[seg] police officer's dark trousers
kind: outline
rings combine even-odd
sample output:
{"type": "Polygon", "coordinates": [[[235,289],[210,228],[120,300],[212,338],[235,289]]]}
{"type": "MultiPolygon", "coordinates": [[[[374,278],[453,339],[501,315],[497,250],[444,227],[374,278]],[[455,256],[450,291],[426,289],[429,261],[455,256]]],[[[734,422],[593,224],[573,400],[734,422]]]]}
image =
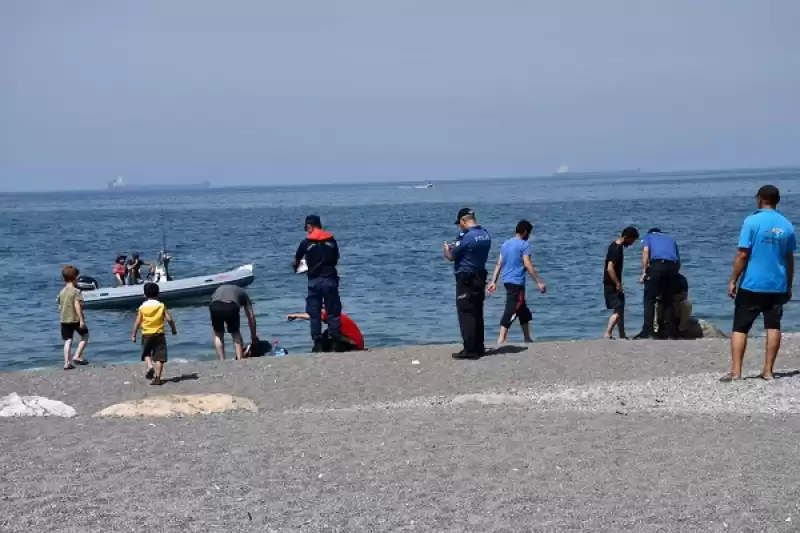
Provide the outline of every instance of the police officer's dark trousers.
{"type": "Polygon", "coordinates": [[[337,344],[341,336],[340,318],[341,314],[341,303],[338,289],[339,285],[338,278],[330,277],[320,277],[308,279],[308,294],[306,300],[306,312],[310,318],[310,329],[312,340],[316,342],[322,340],[322,327],[321,314],[323,302],[327,313],[328,332],[333,342],[337,344]]]}
{"type": "Polygon", "coordinates": [[[486,274],[458,273],[456,277],[456,309],[465,353],[472,355],[484,355],[484,307],[486,280],[486,274]]]}
{"type": "Polygon", "coordinates": [[[679,269],[678,262],[657,259],[651,261],[647,271],[649,279],[645,287],[644,298],[644,320],[642,334],[653,335],[654,331],[655,309],[658,299],[661,299],[662,311],[659,316],[658,333],[659,337],[677,337],[678,327],[673,305],[673,295],[679,269]]]}

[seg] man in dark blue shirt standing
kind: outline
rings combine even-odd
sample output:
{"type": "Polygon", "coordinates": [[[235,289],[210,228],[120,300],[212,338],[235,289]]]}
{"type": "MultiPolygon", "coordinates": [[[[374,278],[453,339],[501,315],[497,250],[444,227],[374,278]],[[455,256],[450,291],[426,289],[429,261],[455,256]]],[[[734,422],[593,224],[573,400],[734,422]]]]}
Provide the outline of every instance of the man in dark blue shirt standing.
{"type": "Polygon", "coordinates": [[[645,283],[644,302],[644,320],[642,331],[635,337],[639,339],[654,338],[655,307],[659,298],[663,312],[659,314],[658,334],[662,339],[665,335],[671,339],[676,339],[678,335],[678,325],[672,304],[674,290],[680,268],[680,256],[678,247],[674,238],[661,232],[657,227],[649,230],[643,241],[642,264],[642,275],[639,283],[645,283]]]}
{"type": "Polygon", "coordinates": [[[454,242],[444,244],[444,256],[454,264],[456,283],[456,307],[464,349],[452,356],[457,359],[476,359],[485,355],[484,336],[485,332],[484,321],[484,304],[487,274],[486,265],[491,247],[491,238],[488,232],[478,225],[474,211],[469,208],[462,208],[458,213],[456,223],[462,230],[454,242]]]}
{"type": "Polygon", "coordinates": [[[341,303],[339,293],[339,280],[337,267],[340,256],[338,244],[333,235],[323,229],[320,217],[316,215],[308,215],[305,220],[306,237],[298,247],[292,265],[296,273],[303,259],[307,264],[308,292],[306,300],[306,312],[309,316],[311,337],[313,341],[313,352],[323,352],[322,325],[322,309],[323,303],[328,316],[328,331],[334,351],[343,351],[341,345],[341,303]]]}

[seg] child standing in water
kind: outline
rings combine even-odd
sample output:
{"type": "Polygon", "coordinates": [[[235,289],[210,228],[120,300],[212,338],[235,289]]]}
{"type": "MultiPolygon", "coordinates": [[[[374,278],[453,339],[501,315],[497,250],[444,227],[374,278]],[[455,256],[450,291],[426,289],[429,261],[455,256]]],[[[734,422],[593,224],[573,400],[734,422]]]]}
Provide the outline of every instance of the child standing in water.
{"type": "Polygon", "coordinates": [[[84,360],[82,356],[89,339],[89,332],[85,324],[85,319],[83,311],[83,300],[81,292],[75,285],[80,272],[76,267],[69,265],[62,268],[62,275],[65,285],[59,293],[57,299],[60,317],[61,337],[64,342],[64,370],[70,370],[75,368],[74,364],[85,365],[89,362],[84,360]],[[80,339],[75,355],[71,358],[71,348],[73,336],[77,332],[80,339]]]}
{"type": "Polygon", "coordinates": [[[167,348],[165,334],[165,323],[169,324],[173,335],[177,334],[176,326],[165,305],[157,299],[159,294],[159,286],[155,283],[148,282],[143,285],[144,294],[147,299],[139,308],[133,329],[132,342],[136,342],[139,329],[142,329],[142,360],[147,363],[147,370],[145,377],[152,380],[150,385],[163,385],[162,379],[163,367],[167,360],[167,348]]]}

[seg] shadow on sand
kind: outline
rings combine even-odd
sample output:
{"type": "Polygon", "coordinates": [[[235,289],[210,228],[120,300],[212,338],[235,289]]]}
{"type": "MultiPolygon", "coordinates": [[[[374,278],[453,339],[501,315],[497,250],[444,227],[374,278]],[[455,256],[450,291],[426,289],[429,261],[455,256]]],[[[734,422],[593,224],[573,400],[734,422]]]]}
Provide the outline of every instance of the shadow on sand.
{"type": "Polygon", "coordinates": [[[530,348],[527,346],[511,345],[504,345],[498,347],[486,349],[485,356],[501,355],[506,354],[517,354],[528,350],[530,348]]]}
{"type": "Polygon", "coordinates": [[[166,383],[179,383],[183,381],[189,381],[198,380],[199,378],[198,373],[191,373],[189,374],[183,374],[179,376],[175,377],[167,378],[163,380],[166,383]]]}
{"type": "MultiPolygon", "coordinates": [[[[774,379],[792,378],[800,375],[800,370],[790,370],[792,371],[779,372],[775,372],[773,375],[774,379]]],[[[742,379],[749,380],[762,379],[760,374],[757,375],[747,376],[742,379]]]]}

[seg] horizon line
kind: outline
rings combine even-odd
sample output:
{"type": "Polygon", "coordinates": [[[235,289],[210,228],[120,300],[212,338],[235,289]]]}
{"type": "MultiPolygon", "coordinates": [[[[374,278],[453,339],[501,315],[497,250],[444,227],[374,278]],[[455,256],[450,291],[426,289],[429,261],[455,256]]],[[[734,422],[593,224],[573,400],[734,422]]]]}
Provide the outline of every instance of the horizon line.
{"type": "MultiPolygon", "coordinates": [[[[434,180],[430,179],[408,180],[381,180],[316,182],[312,181],[295,184],[249,184],[215,185],[209,180],[183,184],[179,183],[168,184],[162,189],[158,189],[159,183],[147,184],[141,184],[146,188],[115,191],[107,187],[66,189],[8,190],[0,190],[1,195],[29,194],[105,192],[120,194],[142,192],[181,192],[169,188],[183,189],[187,191],[208,190],[273,188],[297,188],[332,185],[352,185],[433,183],[465,181],[496,180],[515,180],[524,179],[541,180],[551,178],[564,178],[592,174],[596,177],[611,177],[618,172],[630,172],[625,170],[589,170],[583,171],[577,170],[563,173],[553,173],[549,175],[510,175],[455,177],[448,177],[434,180]],[[184,189],[188,187],[197,186],[205,184],[209,186],[202,189],[184,189]]],[[[800,171],[800,165],[794,166],[773,166],[720,168],[662,170],[641,170],[634,176],[673,175],[696,173],[729,172],[784,171],[800,171]]],[[[629,173],[626,177],[632,177],[629,173]]]]}

